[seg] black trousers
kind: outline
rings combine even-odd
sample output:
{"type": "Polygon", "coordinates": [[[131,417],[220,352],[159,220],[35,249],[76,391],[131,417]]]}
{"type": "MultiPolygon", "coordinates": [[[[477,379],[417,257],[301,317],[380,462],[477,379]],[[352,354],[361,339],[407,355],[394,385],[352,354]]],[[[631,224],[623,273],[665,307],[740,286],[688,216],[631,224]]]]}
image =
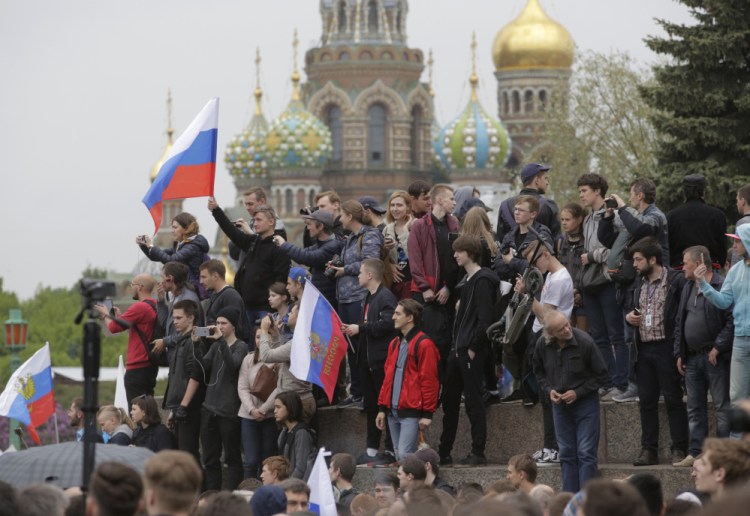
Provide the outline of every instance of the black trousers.
{"type": "Polygon", "coordinates": [[[243,468],[241,456],[241,429],[239,416],[225,417],[217,415],[202,407],[201,412],[201,442],[203,450],[204,468],[204,490],[222,490],[222,470],[221,457],[223,448],[225,460],[228,468],[228,476],[226,487],[230,490],[234,490],[242,480],[243,474],[243,468]]]}
{"type": "Polygon", "coordinates": [[[198,409],[188,410],[186,420],[180,422],[174,421],[174,431],[177,441],[177,446],[179,450],[187,452],[194,456],[198,465],[201,465],[199,448],[201,425],[201,412],[199,408],[198,409]]]}
{"type": "Polygon", "coordinates": [[[135,369],[130,369],[125,371],[124,382],[128,404],[136,397],[143,395],[148,395],[153,396],[156,383],[156,378],[158,371],[158,366],[151,365],[146,367],[135,369]]]}
{"type": "Polygon", "coordinates": [[[484,362],[486,358],[486,352],[478,352],[473,360],[469,359],[468,350],[462,350],[457,353],[451,352],[447,360],[442,405],[444,414],[443,423],[443,430],[440,441],[439,454],[444,457],[450,455],[456,437],[462,392],[465,400],[465,409],[470,421],[472,442],[472,454],[483,457],[487,438],[487,430],[486,411],[482,397],[484,389],[484,362]]]}
{"type": "MultiPolygon", "coordinates": [[[[371,369],[368,365],[359,364],[359,375],[363,392],[363,401],[367,419],[367,448],[379,449],[382,435],[382,431],[378,429],[375,423],[378,411],[377,399],[383,384],[384,378],[384,370],[382,366],[371,369]]],[[[393,446],[389,426],[386,424],[385,428],[386,432],[385,449],[389,451],[393,451],[393,446]]]]}

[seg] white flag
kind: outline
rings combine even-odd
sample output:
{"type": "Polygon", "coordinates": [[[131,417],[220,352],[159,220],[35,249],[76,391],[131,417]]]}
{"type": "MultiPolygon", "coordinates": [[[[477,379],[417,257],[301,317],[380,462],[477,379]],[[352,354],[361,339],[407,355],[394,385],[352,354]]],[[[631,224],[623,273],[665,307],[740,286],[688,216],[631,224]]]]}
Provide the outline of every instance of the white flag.
{"type": "Polygon", "coordinates": [[[311,512],[317,513],[322,516],[337,516],[338,513],[325,457],[330,455],[330,452],[326,452],[324,448],[320,448],[311,473],[308,480],[308,485],[310,489],[309,507],[311,512]]]}
{"type": "Polygon", "coordinates": [[[118,371],[116,381],[116,386],[114,402],[114,407],[122,408],[127,415],[129,412],[129,401],[127,398],[124,382],[124,377],[125,371],[122,354],[119,357],[118,371]]]}

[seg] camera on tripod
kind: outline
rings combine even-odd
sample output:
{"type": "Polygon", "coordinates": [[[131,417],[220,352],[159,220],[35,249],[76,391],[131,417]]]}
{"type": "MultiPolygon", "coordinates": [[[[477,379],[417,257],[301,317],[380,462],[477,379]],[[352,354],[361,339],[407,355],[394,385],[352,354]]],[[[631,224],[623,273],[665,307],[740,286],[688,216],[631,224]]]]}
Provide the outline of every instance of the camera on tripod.
{"type": "Polygon", "coordinates": [[[116,297],[117,293],[117,289],[116,285],[113,281],[100,279],[84,278],[79,281],[79,288],[84,309],[91,309],[95,304],[100,303],[106,299],[116,297]]]}

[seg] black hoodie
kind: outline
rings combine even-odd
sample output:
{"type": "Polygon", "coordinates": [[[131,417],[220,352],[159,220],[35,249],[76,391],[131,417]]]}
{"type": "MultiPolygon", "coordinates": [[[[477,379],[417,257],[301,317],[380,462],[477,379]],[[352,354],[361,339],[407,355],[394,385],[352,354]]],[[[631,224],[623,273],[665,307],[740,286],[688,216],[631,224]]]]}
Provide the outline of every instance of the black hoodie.
{"type": "Polygon", "coordinates": [[[488,268],[483,267],[460,286],[460,302],[458,311],[454,322],[452,352],[460,350],[469,349],[476,352],[483,348],[489,349],[490,342],[486,334],[487,329],[493,322],[493,312],[499,285],[499,280],[494,272],[488,268]]]}

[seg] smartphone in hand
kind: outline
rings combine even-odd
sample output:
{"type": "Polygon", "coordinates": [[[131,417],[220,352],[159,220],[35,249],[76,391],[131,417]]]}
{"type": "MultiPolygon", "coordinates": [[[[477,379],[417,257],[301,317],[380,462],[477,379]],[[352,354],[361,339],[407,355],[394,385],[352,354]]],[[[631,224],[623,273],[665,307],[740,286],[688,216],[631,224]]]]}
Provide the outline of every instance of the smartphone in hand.
{"type": "Polygon", "coordinates": [[[210,327],[195,327],[195,335],[198,337],[208,337],[210,336],[212,332],[210,327]]]}

